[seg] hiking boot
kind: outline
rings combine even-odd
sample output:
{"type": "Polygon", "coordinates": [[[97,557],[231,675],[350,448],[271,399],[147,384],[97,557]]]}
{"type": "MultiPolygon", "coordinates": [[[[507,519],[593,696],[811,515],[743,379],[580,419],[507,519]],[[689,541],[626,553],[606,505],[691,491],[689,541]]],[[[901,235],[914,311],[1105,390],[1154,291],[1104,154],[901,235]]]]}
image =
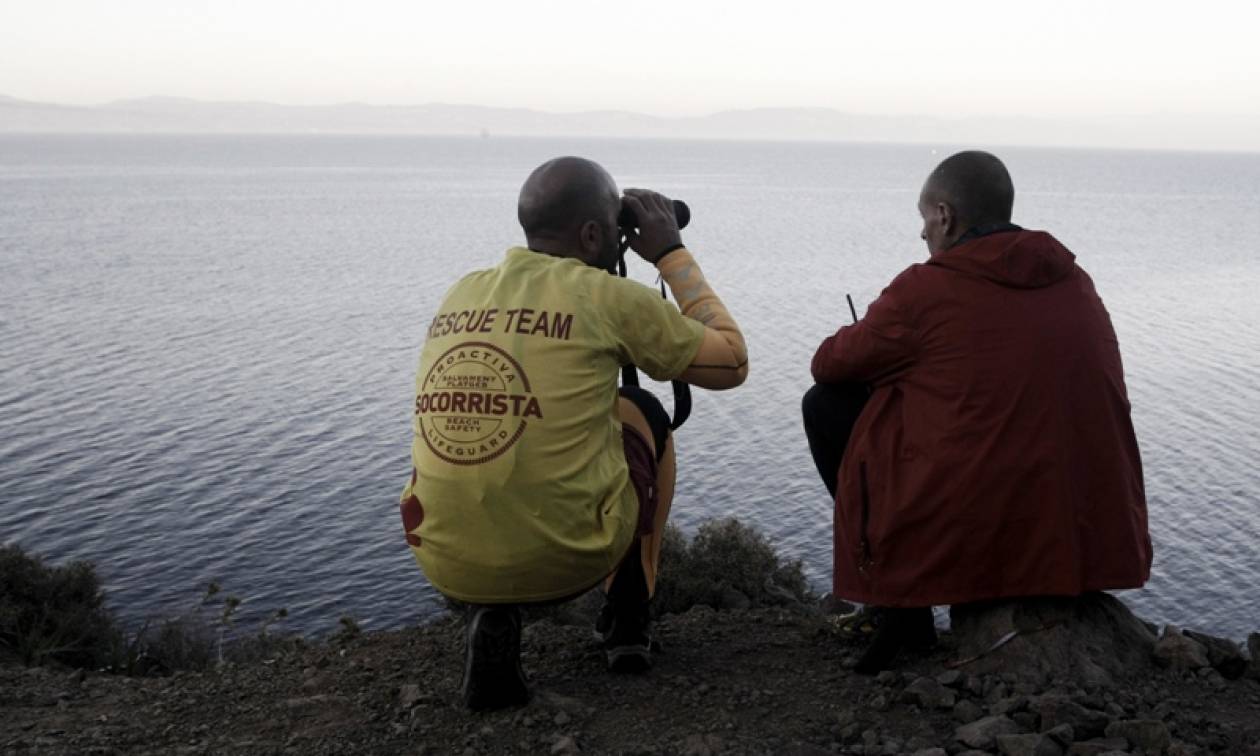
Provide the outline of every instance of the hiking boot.
{"type": "Polygon", "coordinates": [[[614,672],[625,673],[642,673],[651,667],[651,652],[650,621],[647,603],[642,603],[628,609],[609,601],[604,605],[596,622],[596,630],[602,639],[609,669],[614,672]]]}
{"type": "Polygon", "coordinates": [[[465,665],[461,695],[466,706],[474,712],[524,704],[530,697],[520,661],[521,615],[519,607],[507,605],[474,605],[467,616],[465,639],[465,665]]]}
{"type": "Polygon", "coordinates": [[[884,608],[879,611],[879,619],[874,628],[869,644],[854,668],[856,673],[871,675],[891,668],[897,656],[903,650],[923,651],[932,647],[936,641],[936,633],[931,607],[918,607],[914,608],[884,608]]]}
{"type": "Polygon", "coordinates": [[[840,615],[835,619],[835,628],[840,636],[847,640],[867,642],[871,640],[882,621],[885,609],[881,607],[870,605],[866,605],[846,614],[840,615]]]}

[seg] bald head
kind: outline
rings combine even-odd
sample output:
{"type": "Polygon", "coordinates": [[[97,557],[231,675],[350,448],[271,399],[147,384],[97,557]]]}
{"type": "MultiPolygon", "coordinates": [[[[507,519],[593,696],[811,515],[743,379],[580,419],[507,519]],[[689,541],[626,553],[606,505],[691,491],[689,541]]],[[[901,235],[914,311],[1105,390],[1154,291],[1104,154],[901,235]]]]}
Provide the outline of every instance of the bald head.
{"type": "Polygon", "coordinates": [[[531,248],[558,254],[567,254],[578,250],[570,248],[578,242],[584,225],[593,221],[602,226],[608,234],[616,233],[615,221],[620,205],[619,193],[611,176],[598,163],[582,158],[569,156],[552,159],[535,169],[522,186],[518,202],[518,218],[531,248]]]}
{"type": "Polygon", "coordinates": [[[973,226],[1010,222],[1015,190],[1005,165],[994,155],[981,151],[966,151],[952,155],[937,166],[925,181],[921,197],[930,204],[945,203],[951,206],[964,230],[973,226]]]}
{"type": "Polygon", "coordinates": [[[1013,207],[1014,189],[1008,170],[996,156],[982,151],[965,151],[953,155],[940,163],[927,178],[920,194],[919,211],[925,221],[921,237],[927,242],[930,255],[937,255],[947,250],[971,228],[1010,222],[1013,207]]]}

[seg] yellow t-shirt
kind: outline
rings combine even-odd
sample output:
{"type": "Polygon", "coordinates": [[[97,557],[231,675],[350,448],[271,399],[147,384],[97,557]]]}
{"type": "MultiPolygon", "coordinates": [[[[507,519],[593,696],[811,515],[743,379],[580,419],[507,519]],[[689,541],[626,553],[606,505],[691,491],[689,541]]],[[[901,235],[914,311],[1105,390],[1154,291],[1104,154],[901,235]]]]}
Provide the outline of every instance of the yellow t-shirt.
{"type": "Polygon", "coordinates": [[[628,477],[616,408],[619,367],[633,363],[657,381],[676,377],[690,364],[703,339],[704,325],[685,317],[653,289],[566,258],[559,258],[517,247],[497,267],[468,274],[450,289],[431,324],[420,358],[413,418],[413,475],[403,494],[403,519],[413,554],[430,581],[440,592],[460,600],[481,603],[540,601],[567,596],[590,587],[613,570],[633,538],[639,507],[628,477]]]}

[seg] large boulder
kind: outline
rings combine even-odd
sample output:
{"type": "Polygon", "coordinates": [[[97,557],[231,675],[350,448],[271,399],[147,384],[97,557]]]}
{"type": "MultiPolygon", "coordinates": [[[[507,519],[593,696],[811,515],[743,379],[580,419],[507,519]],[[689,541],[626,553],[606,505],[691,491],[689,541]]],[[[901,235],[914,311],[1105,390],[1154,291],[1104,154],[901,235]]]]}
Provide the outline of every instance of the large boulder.
{"type": "Polygon", "coordinates": [[[957,647],[958,663],[971,674],[1014,673],[1035,678],[1069,676],[1085,684],[1110,685],[1129,676],[1134,670],[1150,666],[1155,637],[1151,630],[1119,600],[1108,594],[1095,592],[1076,597],[1035,597],[960,605],[951,608],[952,631],[957,647]]]}

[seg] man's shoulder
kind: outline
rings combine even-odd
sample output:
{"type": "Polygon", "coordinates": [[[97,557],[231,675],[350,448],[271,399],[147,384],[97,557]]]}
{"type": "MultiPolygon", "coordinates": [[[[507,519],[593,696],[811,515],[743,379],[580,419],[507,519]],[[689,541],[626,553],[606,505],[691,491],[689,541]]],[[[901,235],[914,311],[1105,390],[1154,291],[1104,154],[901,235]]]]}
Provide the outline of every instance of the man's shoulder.
{"type": "Polygon", "coordinates": [[[463,290],[492,284],[504,278],[531,277],[542,272],[546,269],[539,266],[533,256],[537,254],[523,248],[515,247],[508,249],[504,257],[494,264],[465,271],[449,287],[448,294],[463,290]]]}
{"type": "Polygon", "coordinates": [[[933,266],[923,263],[913,263],[896,275],[888,285],[886,290],[896,291],[911,290],[923,287],[931,287],[934,282],[940,279],[941,270],[933,266]]]}

